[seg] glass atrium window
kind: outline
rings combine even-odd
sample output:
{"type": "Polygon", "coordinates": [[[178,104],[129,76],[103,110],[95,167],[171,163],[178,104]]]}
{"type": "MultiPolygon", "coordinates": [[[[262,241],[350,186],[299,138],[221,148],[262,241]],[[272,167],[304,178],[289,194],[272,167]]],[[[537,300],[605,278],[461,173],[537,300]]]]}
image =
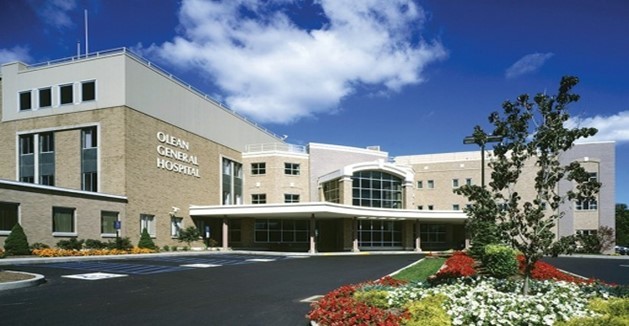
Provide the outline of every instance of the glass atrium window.
{"type": "Polygon", "coordinates": [[[359,206],[385,208],[391,208],[402,209],[402,182],[401,178],[385,172],[377,171],[360,171],[354,173],[352,177],[352,197],[354,206],[359,206]]]}

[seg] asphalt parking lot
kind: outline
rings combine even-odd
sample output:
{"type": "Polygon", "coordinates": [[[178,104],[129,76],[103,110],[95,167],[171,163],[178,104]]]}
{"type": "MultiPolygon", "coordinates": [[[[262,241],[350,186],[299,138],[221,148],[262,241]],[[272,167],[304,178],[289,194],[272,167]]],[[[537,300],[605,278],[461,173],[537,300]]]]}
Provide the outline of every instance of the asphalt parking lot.
{"type": "Polygon", "coordinates": [[[71,261],[45,264],[2,266],[8,270],[19,270],[46,275],[47,282],[37,287],[0,291],[0,320],[7,325],[129,325],[133,324],[178,325],[202,324],[207,325],[308,325],[304,315],[309,311],[309,303],[301,301],[313,296],[324,294],[342,285],[376,279],[393,272],[422,258],[422,254],[327,256],[255,255],[228,254],[183,255],[142,258],[87,261],[71,261]],[[93,275],[81,278],[75,275],[93,275]]]}

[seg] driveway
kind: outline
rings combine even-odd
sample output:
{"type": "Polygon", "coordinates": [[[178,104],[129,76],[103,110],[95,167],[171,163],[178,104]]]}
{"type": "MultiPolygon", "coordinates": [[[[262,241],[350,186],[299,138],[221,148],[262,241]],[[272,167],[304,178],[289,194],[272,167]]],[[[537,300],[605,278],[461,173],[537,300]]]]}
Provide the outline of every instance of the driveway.
{"type": "Polygon", "coordinates": [[[0,292],[0,320],[6,325],[142,325],[146,324],[165,325],[307,325],[304,315],[309,311],[309,304],[300,301],[314,295],[324,294],[342,285],[376,279],[399,269],[423,257],[419,254],[383,255],[317,256],[312,257],[274,256],[252,256],[207,254],[164,259],[158,258],[94,261],[83,264],[72,262],[67,263],[11,266],[3,266],[8,270],[21,270],[45,275],[48,283],[35,287],[0,292]],[[73,279],[66,276],[93,272],[127,275],[100,280],[73,279]],[[220,264],[217,259],[224,259],[220,264]]]}
{"type": "Polygon", "coordinates": [[[555,258],[544,258],[543,260],[560,269],[589,278],[599,279],[609,283],[625,285],[629,285],[629,256],[612,256],[608,257],[602,256],[563,256],[555,258]]]}

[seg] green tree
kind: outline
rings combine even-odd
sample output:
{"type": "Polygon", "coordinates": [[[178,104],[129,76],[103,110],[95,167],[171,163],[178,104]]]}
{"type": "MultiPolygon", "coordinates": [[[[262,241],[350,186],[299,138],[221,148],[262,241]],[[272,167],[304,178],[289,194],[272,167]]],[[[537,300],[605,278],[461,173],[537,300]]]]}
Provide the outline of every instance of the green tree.
{"type": "Polygon", "coordinates": [[[629,246],[629,210],[626,204],[617,204],[616,207],[616,219],[615,217],[616,223],[616,244],[624,246],[629,246]]]}
{"type": "Polygon", "coordinates": [[[476,186],[463,186],[456,192],[467,197],[473,204],[468,213],[470,224],[476,223],[475,219],[496,224],[496,237],[506,241],[523,254],[525,279],[522,291],[527,295],[529,291],[529,281],[534,264],[544,255],[551,254],[556,250],[554,228],[557,222],[564,214],[558,207],[567,200],[585,201],[593,199],[600,187],[600,183],[588,179],[589,175],[578,162],[563,164],[560,160],[560,155],[574,146],[575,141],[595,134],[597,130],[593,128],[568,128],[563,124],[569,119],[568,104],[578,101],[579,96],[570,92],[578,82],[577,77],[565,77],[561,80],[557,96],[537,94],[532,102],[528,94],[521,95],[514,101],[507,101],[502,104],[503,113],[494,112],[489,117],[489,121],[493,126],[493,130],[488,134],[479,126],[475,126],[474,139],[479,144],[490,135],[498,135],[503,137],[502,142],[494,146],[493,157],[489,164],[491,171],[491,180],[488,188],[476,186]],[[532,178],[523,174],[524,166],[535,166],[534,182],[518,183],[521,178],[532,178]],[[574,188],[564,193],[557,193],[559,181],[566,180],[573,182],[574,188]],[[531,184],[532,188],[525,191],[533,194],[532,198],[523,199],[519,192],[525,184],[531,184]]]}
{"type": "Polygon", "coordinates": [[[190,227],[183,229],[180,230],[177,239],[180,242],[186,242],[189,248],[191,243],[197,241],[201,235],[200,231],[195,227],[194,226],[190,226],[190,227]]]}
{"type": "Polygon", "coordinates": [[[138,243],[138,247],[140,248],[155,249],[157,248],[154,243],[148,232],[146,228],[144,228],[142,232],[141,237],[138,243]]]}
{"type": "Polygon", "coordinates": [[[27,237],[23,229],[19,223],[16,223],[13,227],[9,235],[5,240],[4,244],[4,248],[7,255],[30,255],[31,253],[28,242],[27,237]]]}

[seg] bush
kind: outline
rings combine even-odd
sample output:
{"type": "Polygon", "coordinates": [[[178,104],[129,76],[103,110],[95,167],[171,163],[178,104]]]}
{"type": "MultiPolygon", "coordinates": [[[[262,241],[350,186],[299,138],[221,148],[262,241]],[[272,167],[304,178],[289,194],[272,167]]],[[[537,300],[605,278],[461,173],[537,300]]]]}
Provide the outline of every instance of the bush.
{"type": "Polygon", "coordinates": [[[404,325],[416,326],[431,325],[452,325],[450,317],[443,308],[443,304],[447,298],[444,294],[436,294],[434,295],[430,295],[418,301],[414,301],[408,304],[406,307],[409,314],[409,319],[404,322],[404,325]]]}
{"type": "Polygon", "coordinates": [[[516,257],[516,252],[513,248],[503,245],[494,244],[485,246],[481,262],[487,274],[497,278],[505,278],[514,275],[518,272],[518,261],[516,257]]]}
{"type": "Polygon", "coordinates": [[[61,249],[72,250],[81,250],[83,246],[84,240],[77,240],[77,238],[71,238],[67,240],[61,240],[57,242],[57,247],[61,249]]]}
{"type": "Polygon", "coordinates": [[[27,237],[23,229],[19,223],[16,223],[13,227],[9,235],[5,240],[4,247],[5,255],[30,255],[31,253],[28,242],[27,237]]]}
{"type": "Polygon", "coordinates": [[[198,241],[201,234],[199,230],[195,227],[194,226],[190,226],[190,227],[180,230],[179,229],[179,233],[176,239],[180,242],[186,242],[189,248],[192,242],[198,241]]]}
{"type": "Polygon", "coordinates": [[[108,248],[108,244],[99,240],[93,239],[87,239],[84,244],[86,249],[104,249],[108,248]]]}
{"type": "Polygon", "coordinates": [[[51,247],[46,244],[38,242],[36,242],[30,246],[31,252],[32,250],[47,249],[51,247]]]}
{"type": "Polygon", "coordinates": [[[121,238],[123,237],[118,237],[112,242],[108,242],[107,244],[107,248],[110,249],[125,250],[127,251],[132,249],[133,247],[129,238],[127,237],[121,238]]]}
{"type": "Polygon", "coordinates": [[[164,245],[162,250],[166,252],[170,251],[170,247],[168,245],[164,245]]]}
{"type": "Polygon", "coordinates": [[[384,290],[359,290],[354,293],[353,296],[356,301],[364,303],[368,305],[373,306],[380,308],[388,308],[387,296],[388,292],[384,290]]]}
{"type": "Polygon", "coordinates": [[[556,257],[561,254],[566,254],[571,255],[577,251],[577,238],[574,234],[573,235],[561,237],[557,242],[553,243],[549,251],[549,253],[552,257],[556,257]]]}
{"type": "Polygon", "coordinates": [[[582,235],[578,235],[577,238],[582,247],[579,251],[585,253],[598,254],[611,249],[613,246],[615,239],[614,229],[606,226],[602,226],[597,230],[596,234],[582,235]]]}
{"type": "Polygon", "coordinates": [[[144,228],[142,232],[141,237],[139,241],[138,246],[140,248],[153,249],[157,249],[146,228],[144,228]]]}
{"type": "Polygon", "coordinates": [[[600,316],[592,317],[585,317],[572,319],[567,322],[559,323],[556,325],[569,326],[579,326],[583,325],[587,326],[594,325],[623,326],[629,325],[629,298],[611,298],[607,300],[596,298],[590,301],[588,305],[589,309],[601,315],[600,316]]]}

